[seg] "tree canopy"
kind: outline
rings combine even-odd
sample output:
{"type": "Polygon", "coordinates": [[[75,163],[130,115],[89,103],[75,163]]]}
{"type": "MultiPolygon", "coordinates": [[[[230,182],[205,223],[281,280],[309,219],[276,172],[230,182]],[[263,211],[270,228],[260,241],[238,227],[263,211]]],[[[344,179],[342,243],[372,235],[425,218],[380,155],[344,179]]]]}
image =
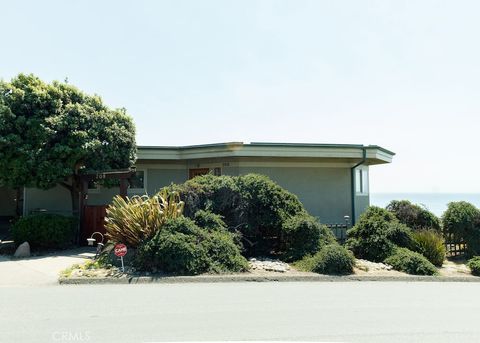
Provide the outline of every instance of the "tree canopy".
{"type": "Polygon", "coordinates": [[[19,74],[9,82],[0,81],[0,185],[16,188],[25,186],[48,189],[60,183],[72,191],[79,190],[75,175],[85,172],[129,168],[134,162],[136,157],[135,128],[132,119],[127,114],[125,109],[110,109],[104,104],[99,96],[86,94],[70,84],[58,82],[47,83],[32,75],[19,74]]]}

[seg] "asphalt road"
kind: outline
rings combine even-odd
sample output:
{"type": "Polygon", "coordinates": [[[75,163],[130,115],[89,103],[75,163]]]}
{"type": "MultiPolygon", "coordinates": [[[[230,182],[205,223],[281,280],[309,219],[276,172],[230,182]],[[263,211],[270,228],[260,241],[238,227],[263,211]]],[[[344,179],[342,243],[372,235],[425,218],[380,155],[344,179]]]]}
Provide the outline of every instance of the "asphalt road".
{"type": "Polygon", "coordinates": [[[125,342],[251,340],[355,342],[480,342],[480,283],[334,282],[330,283],[312,282],[308,283],[247,283],[191,284],[111,285],[20,287],[0,287],[0,342],[125,342]]]}

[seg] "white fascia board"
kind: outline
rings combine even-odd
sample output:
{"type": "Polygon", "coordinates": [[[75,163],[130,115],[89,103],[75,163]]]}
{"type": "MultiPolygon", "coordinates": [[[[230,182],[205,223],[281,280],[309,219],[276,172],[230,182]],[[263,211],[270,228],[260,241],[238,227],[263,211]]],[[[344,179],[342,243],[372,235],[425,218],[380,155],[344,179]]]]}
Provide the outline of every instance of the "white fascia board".
{"type": "MultiPolygon", "coordinates": [[[[283,146],[259,146],[253,145],[228,144],[217,146],[205,146],[181,148],[158,148],[138,149],[138,160],[190,160],[214,158],[256,157],[299,158],[318,158],[341,159],[352,159],[361,160],[363,157],[363,147],[344,147],[292,146],[287,147],[283,146]]],[[[392,159],[392,155],[382,149],[375,147],[365,147],[369,164],[391,163],[392,159]]]]}

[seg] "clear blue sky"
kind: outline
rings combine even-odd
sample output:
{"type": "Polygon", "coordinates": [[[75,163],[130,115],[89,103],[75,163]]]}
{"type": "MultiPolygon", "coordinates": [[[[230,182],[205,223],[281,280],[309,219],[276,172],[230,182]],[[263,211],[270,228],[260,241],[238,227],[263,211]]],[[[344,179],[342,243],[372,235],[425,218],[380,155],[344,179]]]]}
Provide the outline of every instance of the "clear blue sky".
{"type": "Polygon", "coordinates": [[[144,145],[181,145],[227,141],[262,141],[379,144],[398,153],[393,164],[372,168],[371,185],[373,192],[480,192],[480,19],[480,1],[263,1],[118,1],[1,1],[0,18],[2,25],[0,56],[0,77],[7,80],[20,72],[33,73],[47,81],[66,79],[87,92],[100,94],[108,105],[126,108],[136,121],[138,143],[144,145]]]}

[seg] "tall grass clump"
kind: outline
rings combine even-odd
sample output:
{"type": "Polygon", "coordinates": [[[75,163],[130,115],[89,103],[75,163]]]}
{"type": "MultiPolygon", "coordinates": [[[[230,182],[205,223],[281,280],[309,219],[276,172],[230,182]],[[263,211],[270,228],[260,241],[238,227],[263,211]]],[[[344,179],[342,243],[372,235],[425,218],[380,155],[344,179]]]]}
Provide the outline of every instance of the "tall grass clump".
{"type": "Polygon", "coordinates": [[[413,238],[415,242],[415,250],[420,253],[424,256],[433,264],[438,267],[441,267],[446,257],[446,250],[444,238],[438,232],[431,230],[421,230],[413,233],[413,238]]]}
{"type": "Polygon", "coordinates": [[[117,196],[113,199],[112,203],[107,209],[107,215],[105,219],[105,225],[108,239],[114,243],[119,242],[126,244],[131,247],[136,247],[140,245],[142,241],[152,238],[161,228],[167,220],[176,218],[182,215],[184,204],[180,199],[178,193],[169,191],[165,189],[151,197],[145,196],[134,196],[130,198],[124,198],[117,196]]]}

